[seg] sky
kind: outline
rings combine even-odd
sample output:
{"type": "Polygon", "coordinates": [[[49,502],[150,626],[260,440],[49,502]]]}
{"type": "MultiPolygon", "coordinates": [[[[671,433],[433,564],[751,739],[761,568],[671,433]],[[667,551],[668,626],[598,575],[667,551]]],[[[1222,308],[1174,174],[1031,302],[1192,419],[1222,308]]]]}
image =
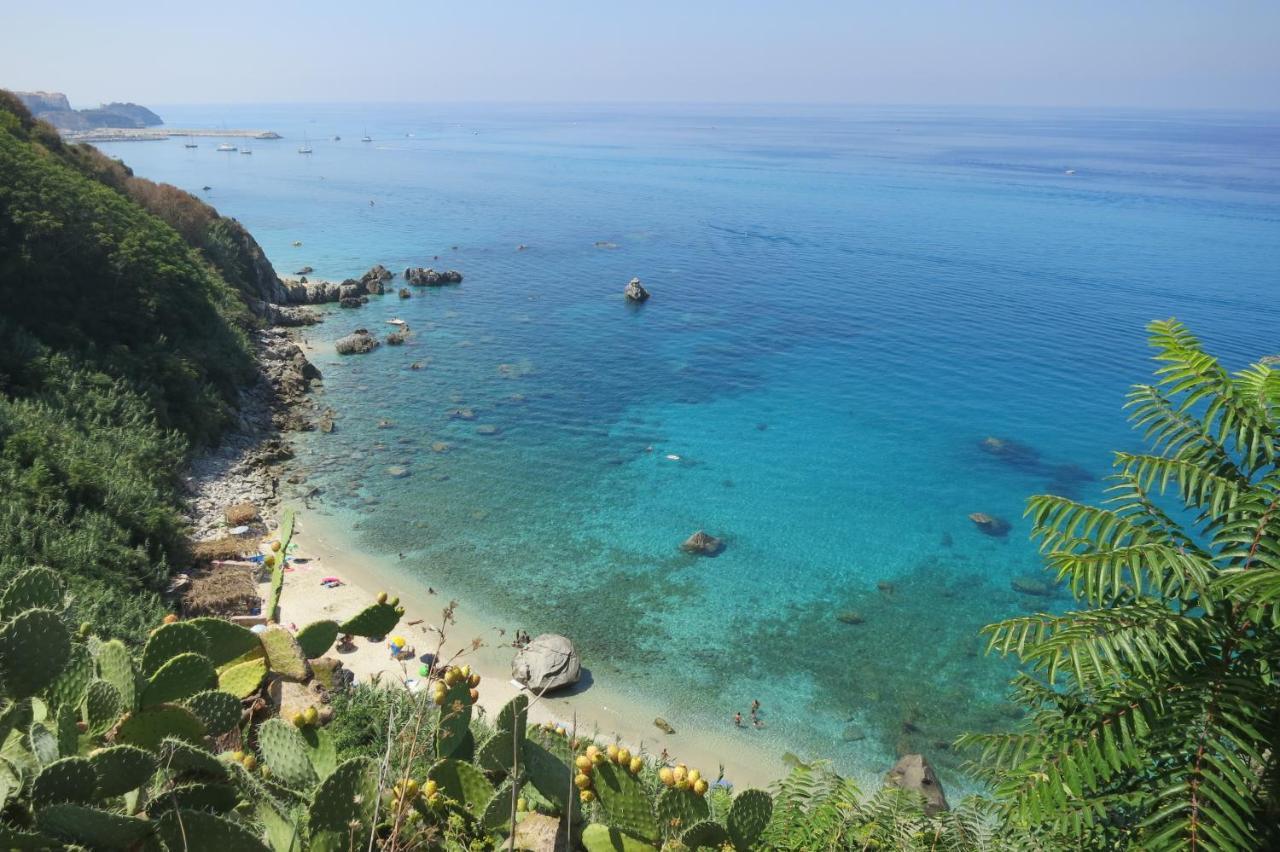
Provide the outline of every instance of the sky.
{"type": "Polygon", "coordinates": [[[1280,0],[1003,0],[778,0],[650,0],[624,3],[575,0],[251,0],[247,3],[61,0],[47,4],[0,0],[0,88],[63,91],[77,108],[117,99],[148,104],[331,102],[734,102],[1280,109],[1280,0]]]}

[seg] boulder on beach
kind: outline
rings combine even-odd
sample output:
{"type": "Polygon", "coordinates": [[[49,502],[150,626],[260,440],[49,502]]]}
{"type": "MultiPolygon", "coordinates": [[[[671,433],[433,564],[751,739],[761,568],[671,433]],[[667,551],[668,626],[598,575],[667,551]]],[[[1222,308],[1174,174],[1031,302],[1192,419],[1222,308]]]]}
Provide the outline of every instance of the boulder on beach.
{"type": "Polygon", "coordinates": [[[642,302],[648,299],[650,296],[649,292],[644,288],[639,278],[633,277],[628,283],[624,289],[624,295],[629,301],[636,302],[642,302]]]}
{"type": "Polygon", "coordinates": [[[338,354],[343,355],[368,353],[379,346],[378,341],[365,331],[361,330],[341,338],[335,342],[335,347],[338,354]]]}
{"type": "Polygon", "coordinates": [[[970,513],[969,518],[981,532],[994,537],[1005,537],[1010,530],[1011,526],[1007,520],[980,512],[970,513]]]}
{"type": "Polygon", "coordinates": [[[712,556],[716,555],[723,550],[724,545],[722,540],[710,535],[702,530],[698,530],[687,538],[681,545],[681,550],[699,555],[712,556]]]}
{"type": "Polygon", "coordinates": [[[581,673],[581,660],[570,639],[558,634],[540,634],[518,652],[512,663],[512,678],[536,693],[567,687],[577,683],[581,673]]]}
{"type": "Polygon", "coordinates": [[[928,817],[949,809],[944,792],[931,765],[920,753],[905,754],[894,766],[887,775],[885,781],[886,785],[919,792],[925,798],[925,812],[928,817]]]}

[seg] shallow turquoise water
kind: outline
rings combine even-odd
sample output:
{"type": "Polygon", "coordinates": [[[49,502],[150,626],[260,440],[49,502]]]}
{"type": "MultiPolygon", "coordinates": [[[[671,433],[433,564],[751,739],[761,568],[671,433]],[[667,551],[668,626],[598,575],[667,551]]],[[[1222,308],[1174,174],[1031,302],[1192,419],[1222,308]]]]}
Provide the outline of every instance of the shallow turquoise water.
{"type": "Polygon", "coordinates": [[[326,339],[401,315],[415,330],[408,345],[353,359],[319,357],[330,402],[344,413],[334,436],[307,436],[301,446],[325,507],[352,521],[365,548],[404,559],[426,581],[480,601],[529,631],[562,630],[577,640],[595,677],[667,701],[676,727],[722,725],[758,697],[769,727],[745,733],[847,766],[884,766],[899,748],[923,749],[950,771],[959,760],[942,746],[962,730],[1005,724],[1007,667],[983,656],[978,627],[1003,616],[1067,602],[1015,594],[1009,580],[1040,570],[1020,509],[1029,494],[1050,490],[1097,498],[1112,450],[1137,446],[1120,411],[1127,385],[1149,375],[1143,324],[1173,314],[1187,321],[1234,367],[1280,348],[1280,118],[1266,115],[744,108],[648,110],[296,106],[161,109],[169,123],[270,127],[290,138],[253,144],[252,158],[174,142],[104,145],[144,175],[196,190],[253,230],[282,273],[310,264],[319,278],[357,275],[373,263],[459,268],[466,283],[338,313],[311,334],[326,339]],[[712,560],[682,555],[677,545],[698,527],[726,538],[726,551],[712,560]],[[1007,538],[985,536],[966,519],[977,510],[1011,520],[1007,538]],[[980,449],[988,435],[1018,441],[1031,451],[1003,459],[980,449]],[[654,295],[639,309],[621,300],[622,285],[636,274],[654,295]],[[474,409],[474,421],[449,418],[458,407],[474,409]],[[385,473],[395,463],[412,471],[404,480],[385,473]],[[304,132],[316,153],[295,153],[304,132]]]}

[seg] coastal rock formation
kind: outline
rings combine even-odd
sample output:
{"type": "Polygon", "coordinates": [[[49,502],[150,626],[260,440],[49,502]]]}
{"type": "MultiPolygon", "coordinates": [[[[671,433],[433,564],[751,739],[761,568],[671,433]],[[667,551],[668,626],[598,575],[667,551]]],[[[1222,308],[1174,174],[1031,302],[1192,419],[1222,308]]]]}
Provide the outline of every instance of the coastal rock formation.
{"type": "Polygon", "coordinates": [[[650,297],[649,293],[643,286],[640,279],[633,277],[628,283],[624,289],[624,295],[630,302],[642,302],[646,300],[650,297]]]}
{"type": "Polygon", "coordinates": [[[365,302],[365,297],[347,297],[339,299],[339,305],[341,308],[352,309],[361,307],[365,302]]]}
{"type": "Polygon", "coordinates": [[[407,299],[411,297],[411,291],[407,288],[402,287],[399,290],[398,294],[401,299],[407,299]]]}
{"type": "Polygon", "coordinates": [[[417,286],[438,286],[461,283],[464,278],[460,272],[453,270],[438,272],[431,268],[405,268],[404,277],[407,283],[417,286]]]}
{"type": "Polygon", "coordinates": [[[540,693],[573,685],[579,681],[581,670],[580,658],[570,639],[558,634],[541,634],[518,652],[512,664],[512,678],[536,693],[540,693]]]}
{"type": "Polygon", "coordinates": [[[918,792],[925,798],[925,813],[930,816],[949,809],[944,792],[931,765],[920,753],[905,754],[894,766],[886,776],[885,785],[918,792]]]}
{"type": "Polygon", "coordinates": [[[969,518],[981,532],[994,537],[1006,537],[1012,525],[1005,519],[979,512],[969,514],[969,518]]]}
{"type": "Polygon", "coordinates": [[[308,275],[314,271],[313,267],[307,265],[298,270],[294,275],[303,276],[308,275]]]}
{"type": "Polygon", "coordinates": [[[150,110],[137,104],[116,102],[101,104],[98,108],[72,109],[65,94],[46,92],[14,92],[17,96],[38,119],[48,122],[60,130],[87,130],[101,128],[123,128],[136,129],[160,125],[164,122],[159,116],[150,110]]]}
{"type": "Polygon", "coordinates": [[[335,346],[337,353],[342,355],[367,353],[377,348],[379,344],[377,340],[366,331],[361,330],[336,340],[335,346]]]}
{"type": "Polygon", "coordinates": [[[707,556],[715,556],[723,550],[724,545],[722,541],[702,530],[698,530],[687,538],[681,545],[681,549],[687,552],[707,556]]]}
{"type": "Polygon", "coordinates": [[[339,286],[339,300],[356,299],[365,294],[364,288],[361,284],[345,282],[339,286]]]}
{"type": "Polygon", "coordinates": [[[407,337],[406,333],[402,331],[396,331],[388,334],[386,338],[386,344],[394,346],[402,345],[405,341],[407,337]]]}
{"type": "Polygon", "coordinates": [[[376,282],[379,286],[378,292],[381,292],[381,284],[394,278],[394,273],[387,269],[381,264],[376,264],[360,277],[359,282],[367,287],[371,283],[376,282]]]}
{"type": "Polygon", "coordinates": [[[285,301],[295,304],[320,304],[338,301],[340,297],[341,285],[331,282],[316,281],[312,282],[298,281],[289,281],[282,284],[285,291],[285,301]]]}

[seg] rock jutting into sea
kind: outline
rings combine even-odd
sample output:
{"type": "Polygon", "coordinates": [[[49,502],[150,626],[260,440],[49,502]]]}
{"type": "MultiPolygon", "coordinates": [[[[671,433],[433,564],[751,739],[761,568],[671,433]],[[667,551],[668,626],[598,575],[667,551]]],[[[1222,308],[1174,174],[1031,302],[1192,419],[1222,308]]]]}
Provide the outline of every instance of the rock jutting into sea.
{"type": "Polygon", "coordinates": [[[519,650],[512,663],[512,678],[537,694],[576,684],[580,678],[581,662],[578,653],[570,640],[560,634],[541,634],[519,650]]]}
{"type": "Polygon", "coordinates": [[[364,329],[360,329],[351,334],[338,339],[335,343],[336,352],[341,355],[360,354],[370,352],[378,347],[378,341],[364,329]]]}
{"type": "Polygon", "coordinates": [[[431,268],[405,268],[404,278],[408,284],[419,286],[438,286],[461,283],[463,279],[462,274],[456,270],[450,270],[442,272],[438,272],[431,268]]]}
{"type": "Polygon", "coordinates": [[[723,550],[724,545],[722,540],[710,535],[702,530],[698,530],[687,538],[682,544],[681,549],[687,552],[707,556],[715,556],[723,550]]]}
{"type": "Polygon", "coordinates": [[[885,781],[886,785],[914,791],[922,795],[925,800],[925,814],[932,816],[940,812],[950,810],[943,789],[930,763],[920,753],[905,754],[894,766],[887,775],[885,781]]]}
{"type": "Polygon", "coordinates": [[[627,300],[634,302],[642,302],[647,300],[650,296],[649,292],[643,286],[639,278],[633,277],[624,288],[624,295],[627,300]]]}

